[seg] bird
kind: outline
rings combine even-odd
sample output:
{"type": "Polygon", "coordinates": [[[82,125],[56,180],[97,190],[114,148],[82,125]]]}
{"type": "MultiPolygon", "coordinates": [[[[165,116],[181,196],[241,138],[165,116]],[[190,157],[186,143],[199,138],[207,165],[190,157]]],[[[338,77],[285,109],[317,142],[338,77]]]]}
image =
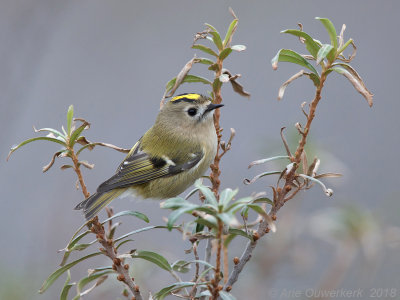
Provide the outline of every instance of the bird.
{"type": "Polygon", "coordinates": [[[166,199],[174,197],[182,193],[207,171],[217,152],[217,137],[213,117],[215,110],[223,106],[223,104],[216,104],[208,97],[195,93],[187,93],[173,97],[164,104],[160,110],[153,126],[138,140],[118,167],[115,174],[98,186],[96,192],[76,206],[75,210],[82,210],[86,219],[90,220],[114,199],[126,193],[145,199],[166,199]]]}

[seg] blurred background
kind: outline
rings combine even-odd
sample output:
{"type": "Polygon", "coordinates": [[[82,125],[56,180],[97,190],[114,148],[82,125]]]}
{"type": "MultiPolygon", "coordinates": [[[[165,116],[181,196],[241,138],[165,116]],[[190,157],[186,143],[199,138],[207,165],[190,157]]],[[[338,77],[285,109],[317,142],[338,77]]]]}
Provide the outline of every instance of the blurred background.
{"type": "MultiPolygon", "coordinates": [[[[250,186],[243,186],[243,179],[278,167],[271,164],[247,170],[250,161],[284,153],[279,134],[280,128],[286,125],[288,138],[294,147],[298,141],[292,125],[305,121],[299,105],[313,98],[312,83],[303,78],[290,85],[282,102],[276,100],[279,85],[300,69],[293,65],[281,63],[277,71],[272,70],[270,60],[280,48],[290,48],[304,53],[304,48],[295,37],[278,33],[284,29],[297,27],[302,22],[305,31],[323,42],[329,42],[328,34],[315,16],[330,18],[339,32],[343,22],[348,26],[344,37],[354,39],[359,50],[353,64],[375,96],[372,110],[344,77],[334,74],[328,78],[311,132],[309,153],[317,153],[321,161],[320,171],[343,173],[343,177],[324,181],[335,193],[330,199],[317,186],[289,202],[279,212],[276,232],[263,238],[232,292],[239,299],[291,299],[285,291],[305,291],[316,288],[356,290],[361,288],[365,299],[376,289],[396,289],[395,299],[400,297],[400,240],[398,150],[400,145],[398,113],[400,109],[398,94],[398,36],[400,3],[396,1],[196,1],[111,1],[1,0],[0,5],[0,166],[1,207],[0,230],[0,299],[57,299],[65,277],[61,277],[43,296],[37,293],[45,278],[58,267],[62,255],[56,251],[63,248],[76,229],[83,223],[83,216],[72,208],[83,199],[81,192],[75,189],[76,178],[71,170],[59,171],[60,160],[44,175],[41,171],[58,147],[41,141],[17,150],[7,163],[6,158],[11,146],[35,135],[32,128],[52,127],[57,129],[66,124],[66,110],[71,103],[75,108],[75,116],[85,118],[93,125],[86,135],[89,140],[107,142],[129,149],[154,122],[165,85],[195,53],[203,54],[190,48],[195,33],[203,30],[206,21],[224,33],[232,18],[228,11],[230,5],[239,17],[239,25],[232,44],[246,44],[247,51],[232,54],[224,65],[233,73],[242,73],[240,81],[252,95],[250,99],[240,97],[227,85],[223,87],[224,106],[221,121],[226,133],[233,127],[237,132],[232,149],[224,158],[222,164],[222,187],[240,188],[240,196],[268,190],[276,179],[261,180],[250,186]]],[[[193,259],[183,251],[191,246],[176,232],[154,231],[135,236],[132,248],[162,252],[171,263],[180,258],[193,259]]],[[[108,149],[97,148],[81,157],[96,165],[94,171],[84,170],[85,179],[91,192],[114,171],[124,154],[108,149]]],[[[136,262],[134,274],[142,289],[155,292],[174,280],[168,274],[145,262],[136,262]]],[[[148,214],[153,225],[163,224],[169,212],[160,209],[157,201],[140,201],[127,198],[112,202],[116,211],[132,209],[148,214]]],[[[84,299],[120,299],[121,285],[110,280],[84,299]]],[[[88,267],[108,264],[106,259],[98,258],[73,269],[72,280],[77,280],[86,273],[88,267]]],[[[119,234],[144,226],[143,222],[124,218],[119,234]]],[[[208,92],[203,84],[181,86],[178,92],[208,92]]],[[[238,256],[247,241],[237,237],[230,257],[238,256]]],[[[204,66],[195,66],[191,73],[209,76],[204,66]]],[[[376,296],[383,299],[394,298],[384,291],[376,296]]]]}

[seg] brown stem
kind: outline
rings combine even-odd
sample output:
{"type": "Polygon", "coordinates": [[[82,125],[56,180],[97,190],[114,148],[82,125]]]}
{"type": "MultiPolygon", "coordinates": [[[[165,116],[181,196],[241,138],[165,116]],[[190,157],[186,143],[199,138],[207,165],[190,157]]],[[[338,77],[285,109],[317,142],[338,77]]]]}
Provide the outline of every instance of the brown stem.
{"type": "MultiPolygon", "coordinates": [[[[99,250],[105,255],[110,258],[113,262],[113,268],[118,274],[117,279],[125,284],[129,289],[133,295],[132,299],[138,300],[142,300],[142,297],[140,293],[139,287],[134,283],[133,279],[129,275],[129,264],[123,264],[124,260],[117,257],[118,255],[117,249],[114,247],[114,243],[112,239],[107,239],[105,235],[104,226],[98,221],[98,217],[96,215],[91,221],[91,231],[96,234],[96,237],[99,243],[104,247],[99,250]]],[[[79,182],[82,189],[82,192],[87,199],[91,194],[88,192],[81,172],[78,158],[73,149],[74,148],[69,148],[74,166],[74,170],[78,177],[79,182]]],[[[110,224],[110,231],[111,229],[111,222],[110,224]]]]}
{"type": "Polygon", "coordinates": [[[215,275],[213,280],[212,281],[212,287],[213,285],[212,294],[212,299],[214,300],[218,299],[219,293],[219,282],[221,279],[221,259],[222,241],[222,237],[223,225],[222,221],[218,220],[218,230],[217,237],[216,237],[218,242],[217,246],[216,261],[215,275]]]}
{"type": "MultiPolygon", "coordinates": [[[[274,204],[269,213],[272,219],[276,220],[276,214],[286,201],[292,198],[299,191],[297,190],[286,199],[287,194],[292,190],[292,184],[295,179],[296,171],[301,161],[302,154],[307,141],[307,137],[313,120],[315,116],[316,109],[318,104],[321,99],[321,94],[327,75],[325,71],[331,67],[329,66],[324,67],[320,79],[320,84],[317,88],[314,98],[310,105],[310,109],[305,127],[294,156],[290,158],[294,165],[294,166],[286,176],[285,183],[283,188],[279,187],[279,180],[275,190],[278,191],[274,195],[274,204]]],[[[235,265],[229,277],[227,282],[224,287],[228,291],[232,290],[232,286],[237,280],[239,275],[251,257],[254,250],[257,244],[257,239],[248,243],[240,259],[238,264],[235,265]]],[[[266,220],[263,220],[259,225],[257,231],[259,238],[269,232],[268,224],[266,220]]]]}
{"type": "Polygon", "coordinates": [[[74,166],[74,170],[77,175],[81,188],[85,198],[88,198],[90,195],[90,193],[88,192],[81,172],[78,158],[75,153],[73,149],[74,148],[70,148],[71,158],[73,162],[74,166]]]}
{"type": "Polygon", "coordinates": [[[117,279],[125,284],[129,289],[134,296],[135,297],[131,299],[139,300],[143,299],[140,293],[139,287],[134,283],[133,278],[130,277],[129,272],[129,265],[124,263],[124,259],[118,258],[116,249],[114,246],[113,240],[109,239],[110,240],[106,240],[104,227],[98,220],[97,216],[90,221],[92,225],[91,230],[96,236],[99,243],[103,246],[100,250],[103,254],[110,258],[113,262],[112,268],[118,273],[117,279]]]}

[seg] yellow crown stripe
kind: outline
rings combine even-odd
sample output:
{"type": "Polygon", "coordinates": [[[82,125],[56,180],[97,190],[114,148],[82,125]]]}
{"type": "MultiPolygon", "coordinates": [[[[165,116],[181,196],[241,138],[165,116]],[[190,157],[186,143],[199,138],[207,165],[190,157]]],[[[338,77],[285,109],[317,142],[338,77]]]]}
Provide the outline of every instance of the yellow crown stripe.
{"type": "Polygon", "coordinates": [[[198,100],[201,96],[202,95],[191,93],[193,94],[186,94],[178,96],[175,97],[170,100],[172,102],[185,98],[185,99],[194,100],[198,100]]]}

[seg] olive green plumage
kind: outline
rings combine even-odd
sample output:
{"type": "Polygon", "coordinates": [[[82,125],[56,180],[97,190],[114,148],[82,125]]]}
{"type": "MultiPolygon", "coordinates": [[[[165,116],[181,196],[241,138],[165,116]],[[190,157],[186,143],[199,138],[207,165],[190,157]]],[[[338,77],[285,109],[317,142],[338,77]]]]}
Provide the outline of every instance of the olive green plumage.
{"type": "Polygon", "coordinates": [[[111,201],[127,191],[139,196],[144,199],[148,198],[161,199],[173,197],[181,193],[185,190],[208,169],[215,155],[217,147],[217,138],[213,121],[213,110],[223,105],[211,103],[210,99],[198,94],[183,94],[173,98],[165,104],[160,111],[154,124],[133,147],[113,176],[99,186],[94,194],[76,206],[75,209],[82,209],[87,219],[91,219],[105,206],[111,201]]]}

